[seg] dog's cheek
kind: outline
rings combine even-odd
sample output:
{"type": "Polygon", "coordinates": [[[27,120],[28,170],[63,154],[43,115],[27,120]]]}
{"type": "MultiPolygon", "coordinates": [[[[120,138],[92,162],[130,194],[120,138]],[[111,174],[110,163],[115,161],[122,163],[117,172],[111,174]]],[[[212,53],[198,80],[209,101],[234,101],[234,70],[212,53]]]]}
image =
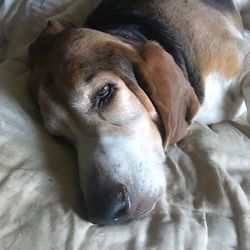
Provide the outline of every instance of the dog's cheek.
{"type": "Polygon", "coordinates": [[[61,136],[72,141],[74,141],[74,131],[75,131],[73,122],[72,122],[70,117],[69,112],[55,101],[49,97],[49,95],[42,90],[40,91],[39,92],[39,105],[45,127],[50,134],[57,136],[61,136]]]}

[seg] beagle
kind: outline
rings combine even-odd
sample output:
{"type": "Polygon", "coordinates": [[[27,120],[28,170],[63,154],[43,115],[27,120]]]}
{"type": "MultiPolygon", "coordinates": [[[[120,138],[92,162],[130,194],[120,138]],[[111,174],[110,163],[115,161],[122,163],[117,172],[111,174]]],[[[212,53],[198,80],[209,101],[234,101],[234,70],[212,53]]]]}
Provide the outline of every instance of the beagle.
{"type": "Polygon", "coordinates": [[[207,124],[230,120],[244,111],[244,105],[240,86],[250,79],[250,45],[245,41],[241,19],[233,1],[225,0],[104,0],[88,18],[83,28],[64,29],[57,21],[49,21],[46,27],[29,49],[30,58],[32,63],[32,80],[30,88],[39,105],[45,126],[51,134],[65,137],[73,143],[77,150],[79,162],[79,170],[87,217],[89,221],[100,225],[120,223],[143,216],[150,212],[161,197],[166,186],[164,171],[165,150],[169,145],[177,143],[186,135],[189,127],[194,119],[200,122],[207,124]]]}

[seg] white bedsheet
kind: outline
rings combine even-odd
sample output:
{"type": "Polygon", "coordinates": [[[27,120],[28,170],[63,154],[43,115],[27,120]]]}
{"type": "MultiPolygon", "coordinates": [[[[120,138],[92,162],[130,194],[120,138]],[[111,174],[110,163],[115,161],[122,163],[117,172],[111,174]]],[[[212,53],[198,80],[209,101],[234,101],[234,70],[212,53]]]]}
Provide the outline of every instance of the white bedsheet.
{"type": "MultiPolygon", "coordinates": [[[[177,146],[173,146],[168,154],[166,169],[167,186],[166,193],[150,216],[121,225],[100,227],[81,219],[81,199],[77,168],[77,159],[74,149],[65,143],[50,136],[43,127],[39,113],[26,88],[29,77],[29,67],[27,57],[27,46],[39,33],[47,18],[55,16],[66,25],[80,25],[89,11],[93,9],[98,1],[84,0],[80,1],[64,0],[46,0],[42,1],[28,0],[1,1],[0,18],[0,57],[4,61],[0,66],[0,250],[19,249],[27,250],[70,249],[130,249],[197,250],[250,249],[250,125],[246,120],[246,115],[236,121],[208,126],[194,123],[187,137],[177,146]]],[[[242,89],[250,108],[250,84],[242,89]]]]}

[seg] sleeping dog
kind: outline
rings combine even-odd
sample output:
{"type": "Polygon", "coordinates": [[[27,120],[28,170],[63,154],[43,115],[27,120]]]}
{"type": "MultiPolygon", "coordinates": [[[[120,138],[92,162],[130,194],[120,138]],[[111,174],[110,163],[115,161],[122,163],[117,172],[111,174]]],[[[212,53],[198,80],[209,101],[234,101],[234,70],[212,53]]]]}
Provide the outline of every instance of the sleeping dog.
{"type": "Polygon", "coordinates": [[[207,124],[229,120],[242,113],[244,106],[241,91],[241,84],[249,79],[250,63],[250,47],[244,39],[242,21],[233,1],[227,0],[104,0],[88,18],[83,28],[64,29],[57,21],[50,21],[35,42],[30,46],[29,51],[32,64],[32,80],[30,87],[39,105],[46,129],[53,135],[62,136],[70,140],[77,149],[82,190],[88,220],[100,225],[121,223],[133,218],[138,218],[150,212],[161,197],[166,186],[164,171],[165,151],[169,145],[177,143],[186,135],[189,127],[194,119],[200,122],[207,124]]]}

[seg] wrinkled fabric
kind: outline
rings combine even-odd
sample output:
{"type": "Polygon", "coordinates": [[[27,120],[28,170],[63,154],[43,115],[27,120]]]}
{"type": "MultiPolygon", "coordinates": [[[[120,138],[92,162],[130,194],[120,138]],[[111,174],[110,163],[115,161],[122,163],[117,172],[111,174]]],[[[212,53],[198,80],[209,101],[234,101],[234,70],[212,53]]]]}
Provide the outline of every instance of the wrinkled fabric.
{"type": "Polygon", "coordinates": [[[52,137],[44,129],[38,108],[34,103],[27,89],[27,84],[30,80],[27,53],[27,46],[38,34],[48,18],[55,17],[68,26],[79,25],[99,1],[84,1],[60,0],[46,0],[42,1],[28,0],[1,1],[0,19],[1,30],[0,37],[1,46],[0,55],[3,62],[0,66],[0,250],[15,249],[35,250],[62,249],[109,249],[158,249],[171,250],[182,249],[199,250],[250,249],[250,123],[246,120],[250,113],[250,82],[245,84],[242,90],[249,112],[234,121],[207,126],[195,122],[184,140],[176,146],[172,146],[167,154],[166,169],[167,188],[163,197],[149,216],[120,225],[99,227],[82,219],[82,203],[77,166],[77,158],[75,150],[63,140],[52,137]]]}

